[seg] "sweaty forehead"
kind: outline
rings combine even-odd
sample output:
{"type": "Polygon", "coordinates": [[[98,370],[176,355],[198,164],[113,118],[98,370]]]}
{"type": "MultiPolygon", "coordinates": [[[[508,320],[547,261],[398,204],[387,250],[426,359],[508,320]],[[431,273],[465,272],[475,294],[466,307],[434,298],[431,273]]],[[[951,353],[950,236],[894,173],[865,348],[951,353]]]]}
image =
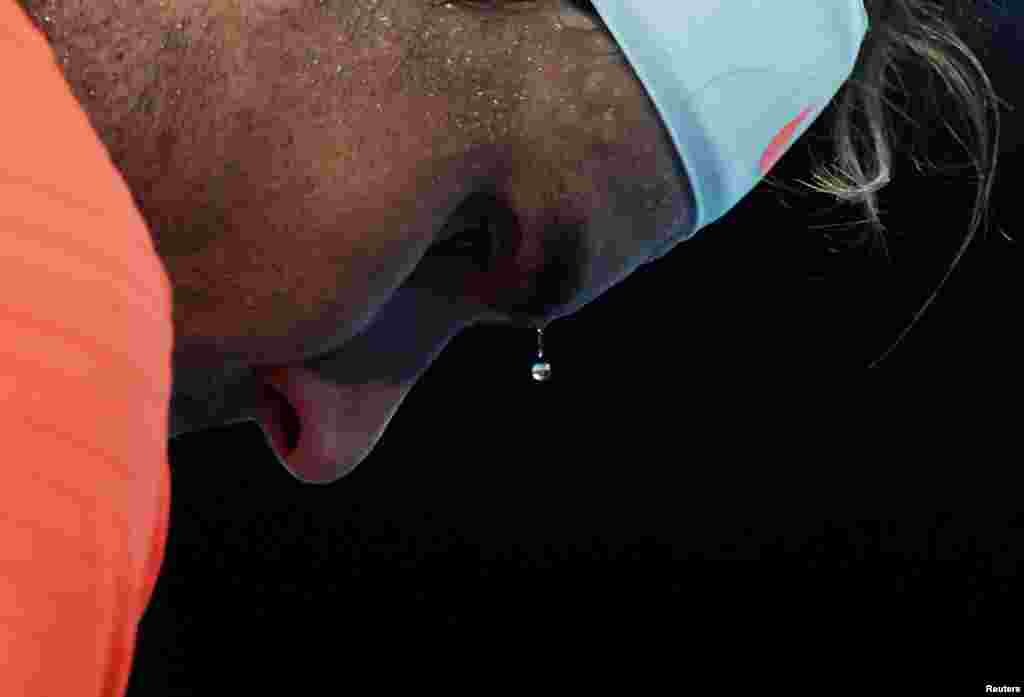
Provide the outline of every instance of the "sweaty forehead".
{"type": "Polygon", "coordinates": [[[224,0],[212,4],[178,0],[178,12],[207,6],[228,37],[237,37],[237,62],[264,60],[272,53],[281,62],[319,76],[330,65],[341,91],[365,92],[363,82],[376,83],[376,89],[413,98],[442,96],[449,101],[453,124],[476,141],[504,140],[521,133],[523,112],[530,102],[564,100],[593,103],[600,77],[592,74],[610,59],[622,61],[617,44],[600,22],[589,25],[577,19],[566,23],[563,0],[502,1],[376,0],[224,0]],[[542,72],[554,64],[563,65],[557,80],[542,72]],[[543,93],[558,89],[558,94],[538,94],[538,84],[546,84],[543,93]]]}

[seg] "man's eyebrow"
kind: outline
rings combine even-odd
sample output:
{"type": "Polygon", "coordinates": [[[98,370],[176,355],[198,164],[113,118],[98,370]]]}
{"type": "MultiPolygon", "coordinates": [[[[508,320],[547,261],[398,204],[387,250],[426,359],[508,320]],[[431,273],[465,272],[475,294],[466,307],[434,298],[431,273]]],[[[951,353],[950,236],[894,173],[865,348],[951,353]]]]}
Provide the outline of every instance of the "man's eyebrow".
{"type": "Polygon", "coordinates": [[[431,7],[436,8],[443,8],[449,5],[483,11],[514,14],[518,12],[526,12],[536,9],[539,5],[539,0],[432,0],[431,7]]]}

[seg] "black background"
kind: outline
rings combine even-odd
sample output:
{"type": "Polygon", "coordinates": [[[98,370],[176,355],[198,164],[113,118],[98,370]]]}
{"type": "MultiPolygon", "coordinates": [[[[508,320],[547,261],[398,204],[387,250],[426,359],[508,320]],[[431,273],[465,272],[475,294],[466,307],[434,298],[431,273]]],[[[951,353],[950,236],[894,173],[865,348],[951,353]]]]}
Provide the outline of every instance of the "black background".
{"type": "MultiPolygon", "coordinates": [[[[211,667],[241,693],[294,670],[331,680],[353,668],[345,663],[355,645],[382,639],[461,637],[488,646],[497,639],[592,636],[612,648],[654,636],[689,671],[683,643],[720,632],[730,637],[719,652],[743,675],[740,645],[765,649],[798,625],[802,639],[867,631],[871,643],[835,660],[856,675],[877,666],[873,653],[929,626],[959,654],[956,673],[966,665],[971,687],[947,694],[983,694],[983,683],[1022,677],[1019,656],[1005,657],[1022,618],[1015,607],[1024,530],[1014,474],[1020,465],[1020,271],[1018,238],[1023,116],[1003,108],[1004,152],[990,210],[992,231],[976,240],[927,314],[899,348],[875,370],[865,368],[889,347],[940,282],[966,234],[976,193],[973,169],[925,177],[898,151],[895,178],[881,197],[890,257],[863,249],[830,254],[817,226],[857,221],[860,210],[830,209],[827,198],[799,199],[762,186],[722,221],[545,333],[545,348],[555,372],[550,384],[534,384],[529,375],[536,335],[499,328],[475,328],[456,338],[407,397],[374,453],[350,476],[328,487],[302,486],[278,466],[255,423],[221,428],[172,440],[173,503],[166,557],[154,597],[141,625],[129,696],[209,694],[211,667]],[[304,665],[282,658],[289,648],[312,653],[304,665]],[[760,560],[759,564],[708,563],[725,560],[760,560]]],[[[931,135],[925,153],[940,165],[966,165],[968,156],[932,112],[909,101],[903,105],[931,135]]],[[[781,181],[808,180],[807,142],[829,155],[823,119],[772,173],[781,181]]],[[[1020,109],[1016,75],[1020,65],[1004,52],[987,63],[999,95],[1020,109]]],[[[905,666],[909,679],[922,680],[942,662],[905,666]]],[[[776,668],[782,676],[803,674],[800,663],[776,668]]],[[[897,123],[907,139],[917,126],[897,123]]]]}

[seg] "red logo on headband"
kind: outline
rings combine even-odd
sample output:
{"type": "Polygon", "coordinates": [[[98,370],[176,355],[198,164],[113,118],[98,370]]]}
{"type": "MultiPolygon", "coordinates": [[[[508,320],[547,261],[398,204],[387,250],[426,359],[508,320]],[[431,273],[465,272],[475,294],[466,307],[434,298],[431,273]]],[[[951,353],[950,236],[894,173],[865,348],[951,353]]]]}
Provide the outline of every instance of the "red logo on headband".
{"type": "Polygon", "coordinates": [[[806,108],[801,114],[782,129],[767,148],[761,160],[761,169],[762,175],[767,175],[775,166],[789,147],[797,130],[815,108],[811,106],[806,108]]]}

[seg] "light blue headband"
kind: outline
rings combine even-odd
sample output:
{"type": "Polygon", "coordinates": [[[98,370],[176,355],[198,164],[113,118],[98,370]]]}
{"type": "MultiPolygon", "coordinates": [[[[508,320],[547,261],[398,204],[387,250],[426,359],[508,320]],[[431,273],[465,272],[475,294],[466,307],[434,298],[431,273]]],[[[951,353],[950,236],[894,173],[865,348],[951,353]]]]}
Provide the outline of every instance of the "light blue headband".
{"type": "Polygon", "coordinates": [[[821,114],[852,74],[870,22],[862,0],[591,0],[594,7],[618,43],[655,105],[673,140],[696,197],[696,232],[720,219],[746,197],[821,114]]]}

